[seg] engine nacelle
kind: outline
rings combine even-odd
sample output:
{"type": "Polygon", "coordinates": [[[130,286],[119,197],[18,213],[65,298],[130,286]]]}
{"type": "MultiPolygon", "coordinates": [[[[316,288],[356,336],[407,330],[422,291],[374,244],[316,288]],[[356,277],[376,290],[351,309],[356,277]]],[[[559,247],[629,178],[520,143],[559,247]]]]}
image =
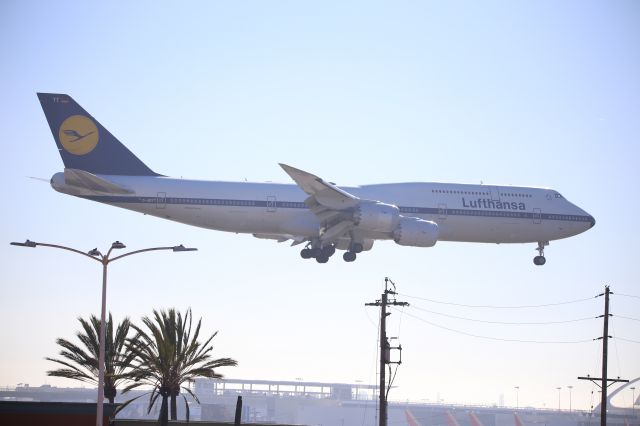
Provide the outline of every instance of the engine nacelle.
{"type": "Polygon", "coordinates": [[[369,231],[386,232],[392,232],[398,226],[400,215],[398,207],[393,205],[377,202],[363,203],[356,208],[353,214],[353,219],[356,226],[361,229],[369,231]]]}
{"type": "Polygon", "coordinates": [[[393,234],[394,240],[397,244],[405,246],[424,247],[431,247],[435,245],[438,239],[439,234],[438,225],[434,222],[423,220],[418,218],[404,217],[400,217],[399,223],[393,234]]]}

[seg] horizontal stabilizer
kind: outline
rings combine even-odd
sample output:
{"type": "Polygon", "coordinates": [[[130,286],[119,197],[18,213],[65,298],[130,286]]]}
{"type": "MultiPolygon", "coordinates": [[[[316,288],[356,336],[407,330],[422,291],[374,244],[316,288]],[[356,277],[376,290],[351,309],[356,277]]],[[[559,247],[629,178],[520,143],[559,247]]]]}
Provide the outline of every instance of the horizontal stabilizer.
{"type": "Polygon", "coordinates": [[[66,168],[64,171],[65,183],[68,185],[96,192],[112,194],[132,194],[133,191],[122,187],[97,176],[86,171],[66,168]]]}

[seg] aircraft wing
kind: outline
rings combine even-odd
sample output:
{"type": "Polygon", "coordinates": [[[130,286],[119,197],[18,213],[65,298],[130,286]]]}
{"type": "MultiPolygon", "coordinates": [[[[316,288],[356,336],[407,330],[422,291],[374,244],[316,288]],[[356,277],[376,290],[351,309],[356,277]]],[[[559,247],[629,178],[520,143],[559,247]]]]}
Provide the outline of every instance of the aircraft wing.
{"type": "Polygon", "coordinates": [[[333,184],[325,181],[319,177],[312,174],[285,164],[279,163],[283,169],[296,183],[302,190],[312,197],[318,203],[328,208],[336,210],[341,210],[356,207],[359,203],[359,198],[339,188],[333,184]]]}
{"type": "Polygon", "coordinates": [[[307,237],[293,235],[287,234],[274,234],[254,233],[253,236],[259,239],[266,239],[275,240],[280,243],[290,240],[292,240],[291,246],[297,245],[307,241],[307,237]]]}
{"type": "Polygon", "coordinates": [[[363,200],[312,174],[296,168],[280,163],[280,165],[283,169],[309,197],[304,202],[320,221],[323,225],[320,234],[321,241],[326,242],[333,242],[349,232],[353,228],[354,224],[353,218],[349,211],[357,207],[363,200]]]}

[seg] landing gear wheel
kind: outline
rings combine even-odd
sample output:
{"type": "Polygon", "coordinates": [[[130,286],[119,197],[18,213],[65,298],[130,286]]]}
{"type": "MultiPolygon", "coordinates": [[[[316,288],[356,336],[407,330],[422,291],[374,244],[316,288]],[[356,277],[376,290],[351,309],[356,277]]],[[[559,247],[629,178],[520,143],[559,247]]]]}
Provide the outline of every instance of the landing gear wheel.
{"type": "Polygon", "coordinates": [[[316,256],[316,261],[319,263],[323,264],[328,262],[329,258],[327,256],[321,255],[317,257],[316,256]]]}
{"type": "Polygon", "coordinates": [[[535,257],[534,257],[533,261],[535,265],[540,266],[544,265],[546,262],[546,258],[543,256],[537,256],[535,257]]]}
{"type": "Polygon", "coordinates": [[[343,253],[343,258],[345,262],[351,262],[355,261],[357,256],[355,252],[350,251],[343,253]]]}
{"type": "Polygon", "coordinates": [[[308,248],[303,248],[305,249],[301,250],[300,254],[303,259],[310,259],[312,256],[313,258],[312,251],[312,250],[308,248]]]}
{"type": "Polygon", "coordinates": [[[322,248],[322,256],[327,256],[325,257],[330,258],[334,254],[336,250],[334,246],[333,245],[329,245],[322,248]]]}
{"type": "Polygon", "coordinates": [[[360,253],[362,252],[364,248],[362,244],[358,243],[353,243],[350,251],[356,253],[360,253]]]}

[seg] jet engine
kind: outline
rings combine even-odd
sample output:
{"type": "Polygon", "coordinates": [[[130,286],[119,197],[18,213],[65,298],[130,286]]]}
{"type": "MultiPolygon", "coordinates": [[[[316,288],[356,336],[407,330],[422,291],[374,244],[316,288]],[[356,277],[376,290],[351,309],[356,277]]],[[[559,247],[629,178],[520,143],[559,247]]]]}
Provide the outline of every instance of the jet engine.
{"type": "Polygon", "coordinates": [[[439,234],[438,225],[433,222],[411,217],[400,217],[399,223],[393,234],[394,241],[399,245],[421,247],[431,247],[435,245],[438,239],[439,234]]]}
{"type": "Polygon", "coordinates": [[[398,206],[377,202],[371,203],[362,203],[356,207],[353,213],[353,219],[356,226],[361,229],[369,231],[386,232],[391,232],[397,227],[400,217],[398,206]]]}

